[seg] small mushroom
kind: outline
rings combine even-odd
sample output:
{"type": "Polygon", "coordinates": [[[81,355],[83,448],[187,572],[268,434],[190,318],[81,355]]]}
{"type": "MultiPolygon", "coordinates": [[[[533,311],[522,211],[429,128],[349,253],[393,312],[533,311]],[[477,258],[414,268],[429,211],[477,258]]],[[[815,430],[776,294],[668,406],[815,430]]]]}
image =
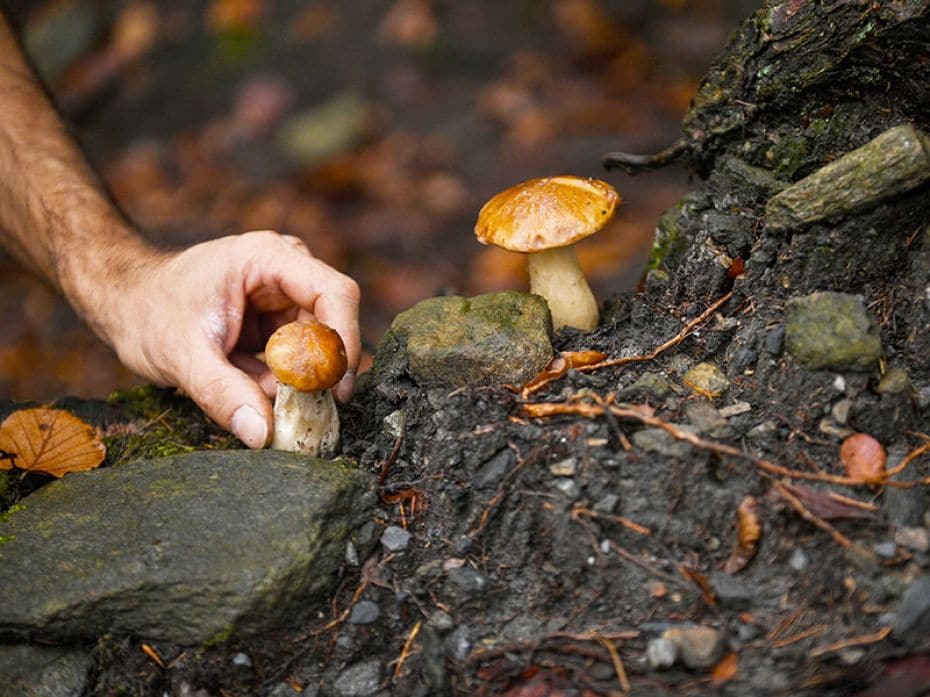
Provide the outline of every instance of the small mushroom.
{"type": "Polygon", "coordinates": [[[621,198],[612,186],[600,180],[573,176],[556,176],[529,180],[497,194],[482,207],[474,230],[480,243],[495,245],[511,251],[526,253],[531,292],[543,296],[549,304],[555,329],[568,326],[584,330],[593,330],[598,324],[598,305],[578,263],[573,244],[601,229],[610,220],[621,198]]]}
{"type": "Polygon", "coordinates": [[[332,457],[339,442],[339,418],[330,388],[337,383],[346,371],[347,361],[344,345],[338,333],[326,325],[313,319],[304,319],[281,326],[271,336],[266,344],[265,361],[277,379],[277,386],[274,407],[274,435],[271,448],[302,453],[312,456],[332,457]]]}

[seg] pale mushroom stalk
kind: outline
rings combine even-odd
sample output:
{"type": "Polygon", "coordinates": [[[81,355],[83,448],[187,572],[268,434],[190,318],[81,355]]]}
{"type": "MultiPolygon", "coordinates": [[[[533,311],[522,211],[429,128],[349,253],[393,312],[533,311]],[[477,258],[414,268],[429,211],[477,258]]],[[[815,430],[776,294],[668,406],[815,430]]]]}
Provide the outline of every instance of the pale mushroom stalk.
{"type": "Polygon", "coordinates": [[[598,324],[598,305],[591,289],[579,265],[574,248],[569,246],[530,253],[527,257],[527,265],[529,276],[530,292],[545,297],[551,311],[553,326],[557,328],[568,325],[585,331],[593,330],[598,324]]]}
{"type": "Polygon", "coordinates": [[[278,381],[274,406],[274,434],[271,447],[275,449],[302,453],[315,457],[331,458],[335,452],[339,441],[339,419],[334,399],[329,389],[317,391],[301,392],[278,381]]]}

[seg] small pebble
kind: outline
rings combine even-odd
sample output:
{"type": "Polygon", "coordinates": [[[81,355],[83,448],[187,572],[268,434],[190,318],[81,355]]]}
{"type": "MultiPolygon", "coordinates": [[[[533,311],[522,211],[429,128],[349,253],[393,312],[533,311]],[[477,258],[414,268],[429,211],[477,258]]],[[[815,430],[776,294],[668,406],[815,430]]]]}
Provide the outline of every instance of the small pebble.
{"type": "Polygon", "coordinates": [[[374,658],[370,660],[352,665],[345,669],[336,680],[334,686],[335,694],[341,697],[367,697],[379,691],[383,667],[380,661],[374,658]]]}
{"type": "Polygon", "coordinates": [[[877,556],[886,559],[890,559],[895,557],[897,552],[897,545],[893,542],[883,542],[881,543],[877,543],[873,545],[873,550],[877,556]]]}
{"type": "Polygon", "coordinates": [[[567,458],[552,464],[549,468],[551,475],[559,477],[572,477],[576,474],[577,466],[577,462],[575,458],[567,458]]]}
{"type": "Polygon", "coordinates": [[[394,525],[386,527],[383,532],[380,539],[382,545],[389,551],[396,552],[405,550],[408,546],[411,537],[411,533],[403,528],[394,525]]]}
{"type": "Polygon", "coordinates": [[[917,552],[927,552],[930,547],[930,534],[926,528],[920,527],[905,527],[898,528],[895,534],[895,541],[898,545],[917,552]]]}
{"type": "Polygon", "coordinates": [[[676,661],[678,656],[677,644],[667,639],[662,638],[658,638],[650,641],[647,646],[647,659],[651,668],[659,670],[666,669],[672,667],[676,661]]]}
{"type": "Polygon", "coordinates": [[[767,333],[764,339],[764,346],[766,351],[771,355],[776,356],[781,353],[783,347],[785,335],[785,326],[778,326],[767,333]]]}
{"type": "Polygon", "coordinates": [[[252,667],[252,662],[250,658],[246,653],[242,652],[238,652],[233,656],[232,661],[233,665],[244,667],[252,667]]]}
{"type": "Polygon", "coordinates": [[[809,561],[808,555],[801,548],[796,548],[792,553],[789,562],[790,567],[798,572],[803,571],[808,567],[809,561]]]}
{"type": "Polygon", "coordinates": [[[347,541],[345,553],[345,561],[350,566],[359,566],[360,562],[357,549],[353,542],[351,541],[347,541]]]}
{"type": "Polygon", "coordinates": [[[719,411],[719,415],[725,418],[729,418],[749,412],[752,408],[750,403],[745,401],[739,401],[721,408],[719,411]]]}
{"type": "Polygon", "coordinates": [[[368,600],[362,600],[355,604],[352,609],[348,622],[351,624],[362,625],[374,623],[380,615],[380,610],[377,604],[368,600]]]}
{"type": "Polygon", "coordinates": [[[575,498],[579,495],[580,491],[578,486],[574,479],[561,479],[556,483],[556,487],[569,498],[575,498]]]}
{"type": "Polygon", "coordinates": [[[841,375],[837,375],[833,382],[833,386],[836,391],[842,393],[846,391],[846,383],[845,378],[841,375]]]}
{"type": "Polygon", "coordinates": [[[600,513],[612,514],[615,510],[619,502],[619,496],[611,493],[605,495],[593,505],[593,510],[600,513]]]}
{"type": "Polygon", "coordinates": [[[831,409],[831,415],[833,419],[837,424],[844,425],[847,423],[852,403],[850,399],[846,398],[840,400],[833,405],[831,409]]]}
{"type": "Polygon", "coordinates": [[[401,437],[404,431],[406,420],[405,414],[402,410],[398,409],[384,417],[383,423],[388,433],[396,439],[401,437]]]}
{"type": "Polygon", "coordinates": [[[449,614],[442,610],[436,610],[429,616],[428,624],[441,633],[445,633],[451,630],[454,626],[454,620],[449,614]]]}
{"type": "Polygon", "coordinates": [[[722,369],[715,364],[708,362],[702,362],[691,368],[683,377],[684,384],[695,392],[710,398],[718,397],[728,390],[730,383],[722,369]]]}
{"type": "Polygon", "coordinates": [[[676,627],[666,630],[661,637],[676,644],[680,661],[687,667],[696,670],[707,670],[715,666],[722,657],[726,648],[724,636],[720,631],[711,627],[699,625],[698,626],[676,627]]]}

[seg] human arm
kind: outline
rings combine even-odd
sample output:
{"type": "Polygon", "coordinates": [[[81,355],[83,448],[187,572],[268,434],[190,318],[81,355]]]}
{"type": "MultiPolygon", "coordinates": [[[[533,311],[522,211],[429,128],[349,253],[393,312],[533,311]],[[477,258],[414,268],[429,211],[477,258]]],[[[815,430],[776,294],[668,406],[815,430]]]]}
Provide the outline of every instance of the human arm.
{"type": "Polygon", "coordinates": [[[274,379],[251,354],[262,349],[265,339],[277,325],[308,313],[337,329],[345,342],[351,374],[336,390],[343,401],[351,394],[351,378],[359,359],[358,288],[355,282],[314,258],[299,239],[267,231],[220,238],[179,251],[160,251],[144,241],[111,201],[104,186],[64,126],[21,53],[11,29],[0,14],[0,245],[62,292],[77,312],[135,373],[157,383],[176,386],[191,396],[213,420],[237,434],[250,448],[266,445],[272,431],[272,413],[268,395],[273,393],[274,379]]]}

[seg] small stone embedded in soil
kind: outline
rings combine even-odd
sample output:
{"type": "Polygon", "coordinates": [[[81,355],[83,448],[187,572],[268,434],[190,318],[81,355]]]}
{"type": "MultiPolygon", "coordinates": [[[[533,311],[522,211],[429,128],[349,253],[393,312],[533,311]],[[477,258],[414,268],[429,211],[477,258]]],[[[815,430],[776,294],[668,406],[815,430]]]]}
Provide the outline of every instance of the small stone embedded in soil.
{"type": "Polygon", "coordinates": [[[794,570],[799,572],[804,571],[808,567],[809,561],[808,555],[804,551],[803,549],[797,548],[793,551],[788,563],[794,570]]]}
{"type": "Polygon", "coordinates": [[[481,466],[472,482],[472,486],[477,489],[491,489],[496,488],[504,477],[516,463],[516,457],[514,452],[509,448],[504,448],[481,466]]]}
{"type": "Polygon", "coordinates": [[[380,661],[376,659],[371,659],[348,667],[337,678],[333,686],[338,697],[369,697],[375,694],[379,689],[383,667],[380,661]]]}
{"type": "Polygon", "coordinates": [[[875,554],[884,559],[891,559],[895,557],[897,553],[897,548],[895,542],[881,542],[873,545],[873,550],[875,554]]]}
{"type": "Polygon", "coordinates": [[[808,369],[869,370],[876,366],[882,352],[882,347],[879,328],[860,297],[837,292],[817,292],[809,295],[795,298],[786,303],[786,344],[788,352],[808,369]]]}
{"type": "Polygon", "coordinates": [[[772,329],[767,333],[763,341],[764,348],[770,355],[775,356],[779,355],[782,351],[785,337],[785,326],[781,325],[772,329]]]}
{"type": "Polygon", "coordinates": [[[831,416],[836,423],[840,425],[845,425],[848,420],[852,403],[853,402],[849,399],[844,398],[836,402],[831,408],[831,416]]]}
{"type": "Polygon", "coordinates": [[[619,502],[619,496],[612,493],[606,494],[593,505],[593,510],[600,513],[612,514],[615,510],[619,502]]]}
{"type": "MultiPolygon", "coordinates": [[[[288,682],[280,682],[268,693],[268,697],[306,697],[306,690],[303,692],[299,692],[292,687],[288,682]]],[[[192,693],[192,697],[200,697],[199,693],[192,693]]],[[[208,693],[204,692],[203,697],[209,697],[208,693]]]]}
{"type": "Polygon", "coordinates": [[[897,610],[892,630],[892,636],[901,641],[919,640],[925,638],[930,620],[928,610],[930,610],[930,576],[922,575],[913,580],[905,592],[897,610]]]}
{"type": "Polygon", "coordinates": [[[459,589],[470,595],[478,595],[484,592],[487,588],[488,582],[487,577],[471,567],[467,566],[448,570],[448,578],[459,589]]]}
{"type": "Polygon", "coordinates": [[[718,410],[719,415],[728,419],[751,411],[752,407],[750,403],[745,401],[739,401],[723,407],[718,410]]]}
{"type": "Polygon", "coordinates": [[[246,653],[242,652],[238,652],[232,657],[231,661],[233,665],[241,667],[251,667],[252,663],[251,659],[246,653]]]}
{"type": "Polygon", "coordinates": [[[744,610],[751,606],[754,599],[753,589],[745,582],[728,574],[720,572],[713,572],[709,578],[710,584],[719,605],[725,609],[744,610]]]}
{"type": "Polygon", "coordinates": [[[453,629],[455,625],[454,620],[448,613],[442,610],[435,610],[430,616],[428,622],[437,632],[445,633],[453,629]]]}
{"type": "Polygon", "coordinates": [[[382,545],[390,552],[399,552],[407,549],[411,537],[411,533],[402,527],[392,525],[385,528],[380,539],[382,545]]]}
{"type": "Polygon", "coordinates": [[[399,438],[403,435],[406,421],[406,416],[403,410],[398,409],[385,416],[383,420],[384,425],[389,434],[395,438],[399,438]]]}
{"type": "Polygon", "coordinates": [[[699,434],[706,434],[720,438],[725,438],[729,432],[727,421],[714,406],[704,399],[698,399],[685,402],[685,413],[689,421],[695,428],[699,434]]]}
{"type": "Polygon", "coordinates": [[[736,372],[740,372],[755,365],[758,359],[758,355],[756,351],[748,347],[744,346],[736,350],[730,363],[731,369],[736,372]]]}
{"type": "Polygon", "coordinates": [[[380,617],[380,608],[375,602],[368,600],[361,600],[353,606],[348,622],[351,624],[362,625],[374,623],[380,617]]]}
{"type": "Polygon", "coordinates": [[[526,382],[544,369],[552,357],[550,313],[545,300],[539,296],[513,291],[471,297],[447,296],[427,299],[397,316],[379,345],[373,367],[373,374],[401,372],[403,365],[417,383],[429,385],[469,386],[489,384],[510,384],[526,382]]]}
{"type": "MultiPolygon", "coordinates": [[[[676,439],[666,431],[656,428],[646,428],[633,433],[632,440],[635,446],[647,452],[656,453],[680,459],[688,456],[692,450],[692,446],[676,439]]],[[[690,427],[682,427],[682,430],[694,430],[690,427]]]]}
{"type": "Polygon", "coordinates": [[[900,368],[892,367],[885,372],[876,386],[874,390],[880,394],[906,394],[913,391],[913,385],[906,371],[900,368]]]}
{"type": "Polygon", "coordinates": [[[552,475],[558,477],[572,477],[576,474],[577,466],[577,462],[575,458],[566,458],[550,465],[549,470],[552,475]]]}
{"type": "Polygon", "coordinates": [[[895,531],[895,543],[910,550],[923,553],[930,550],[930,536],[927,529],[922,527],[910,527],[904,526],[895,531]]]}
{"type": "Polygon", "coordinates": [[[651,397],[658,400],[663,400],[671,393],[673,388],[671,383],[663,376],[657,373],[651,372],[646,372],[637,379],[634,383],[618,392],[618,396],[625,399],[636,397],[651,397]]]}
{"type": "Polygon", "coordinates": [[[722,369],[714,363],[706,362],[701,362],[692,367],[683,377],[683,383],[693,391],[710,398],[717,398],[729,389],[729,381],[722,369]]]}
{"type": "Polygon", "coordinates": [[[661,636],[676,645],[680,661],[687,667],[694,670],[707,670],[716,665],[723,656],[726,646],[724,635],[718,630],[707,626],[697,625],[698,626],[674,627],[667,630],[661,636]]]}
{"type": "Polygon", "coordinates": [[[678,657],[678,648],[676,643],[666,638],[657,638],[649,641],[647,648],[647,659],[651,668],[658,670],[670,668],[674,665],[678,657]]]}
{"type": "Polygon", "coordinates": [[[575,499],[580,493],[580,487],[574,479],[569,479],[561,478],[555,485],[565,496],[571,499],[575,499]]]}

